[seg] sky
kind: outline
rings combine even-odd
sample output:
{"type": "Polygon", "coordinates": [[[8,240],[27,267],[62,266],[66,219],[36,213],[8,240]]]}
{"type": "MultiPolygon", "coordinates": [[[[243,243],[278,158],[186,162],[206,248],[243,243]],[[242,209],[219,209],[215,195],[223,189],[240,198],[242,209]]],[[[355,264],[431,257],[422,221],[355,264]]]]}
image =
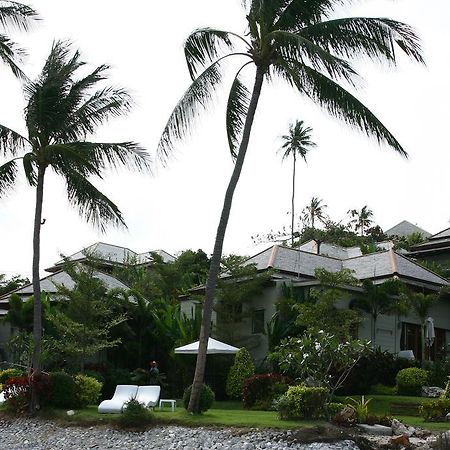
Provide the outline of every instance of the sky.
{"type": "MultiPolygon", "coordinates": [[[[103,63],[111,65],[110,80],[113,85],[126,87],[136,104],[129,116],[109,122],[94,137],[100,141],[137,141],[147,148],[154,160],[153,176],[124,172],[112,172],[97,186],[119,206],[129,227],[125,230],[110,229],[103,235],[83,221],[67,203],[63,182],[52,175],[46,179],[41,240],[41,272],[65,255],[70,255],[98,241],[124,246],[138,252],[161,249],[174,254],[186,249],[212,251],[224,194],[232,169],[225,131],[226,85],[214,104],[201,118],[188,139],[179,144],[166,167],[157,162],[156,149],[160,135],[172,110],[190,82],[183,54],[183,42],[193,29],[208,26],[244,34],[245,22],[240,0],[166,0],[162,2],[103,0],[29,0],[42,19],[29,34],[10,33],[29,53],[23,68],[31,79],[40,72],[54,40],[69,39],[92,69],[103,63]]],[[[450,102],[448,79],[450,2],[446,0],[360,0],[337,11],[337,15],[390,17],[413,25],[422,39],[426,68],[401,57],[397,68],[366,60],[356,61],[356,67],[363,79],[356,94],[382,121],[402,144],[410,157],[406,159],[329,116],[305,98],[278,82],[264,85],[240,182],[236,190],[223,252],[250,255],[271,244],[254,245],[251,236],[290,225],[291,164],[280,160],[281,135],[286,134],[289,123],[299,119],[312,128],[317,147],[308,154],[307,163],[298,162],[296,185],[296,208],[299,212],[313,196],[322,197],[333,220],[345,219],[348,210],[368,206],[374,213],[374,219],[385,230],[405,219],[435,233],[450,226],[449,197],[448,106],[450,102]]],[[[34,191],[21,181],[14,190],[0,200],[0,274],[31,276],[34,191]]],[[[0,66],[0,123],[24,133],[22,86],[4,66],[0,66]]]]}

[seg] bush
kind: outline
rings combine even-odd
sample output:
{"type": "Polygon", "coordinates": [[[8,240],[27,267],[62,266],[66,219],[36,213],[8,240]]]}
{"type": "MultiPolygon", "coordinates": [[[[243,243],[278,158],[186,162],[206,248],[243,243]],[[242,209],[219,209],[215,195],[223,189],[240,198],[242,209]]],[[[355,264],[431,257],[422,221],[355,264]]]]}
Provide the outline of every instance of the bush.
{"type": "Polygon", "coordinates": [[[326,405],[326,407],[327,409],[330,417],[333,417],[340,412],[341,412],[346,405],[342,403],[336,402],[331,402],[326,405]]]}
{"type": "Polygon", "coordinates": [[[74,377],[76,387],[75,394],[77,407],[82,408],[91,405],[97,404],[100,396],[102,387],[102,383],[92,377],[80,374],[79,374],[74,377]]]}
{"type": "Polygon", "coordinates": [[[448,376],[448,380],[446,384],[445,383],[445,388],[443,394],[442,392],[441,398],[445,398],[450,399],[450,376],[448,376]]]}
{"type": "Polygon", "coordinates": [[[440,399],[433,400],[423,403],[420,407],[420,412],[425,421],[435,421],[439,420],[446,421],[446,416],[450,411],[450,399],[442,398],[438,398],[440,399]]]}
{"type": "Polygon", "coordinates": [[[153,414],[141,403],[135,399],[131,399],[124,404],[123,412],[120,417],[118,423],[122,428],[142,428],[152,423],[153,419],[153,414]]]}
{"type": "Polygon", "coordinates": [[[280,417],[281,419],[292,418],[316,419],[324,416],[324,409],[328,395],[328,392],[326,388],[318,387],[309,387],[300,385],[298,386],[290,386],[285,394],[276,402],[280,417]]]}
{"type": "Polygon", "coordinates": [[[49,374],[50,380],[50,392],[49,405],[59,408],[70,408],[77,407],[76,389],[77,387],[74,379],[68,374],[64,372],[54,372],[49,374]]]}
{"type": "MultiPolygon", "coordinates": [[[[199,401],[199,412],[206,412],[212,405],[215,399],[215,395],[211,388],[207,385],[203,383],[199,401]]],[[[192,389],[192,385],[185,389],[183,396],[183,404],[186,410],[187,410],[191,394],[192,389]]]]}
{"type": "Polygon", "coordinates": [[[292,380],[285,376],[278,374],[270,374],[261,374],[255,375],[247,379],[244,383],[243,395],[244,407],[249,408],[255,407],[259,409],[271,409],[274,400],[287,391],[289,385],[292,384],[292,380]]]}
{"type": "Polygon", "coordinates": [[[397,393],[397,388],[394,386],[387,386],[383,384],[379,383],[375,385],[373,385],[370,389],[370,394],[375,395],[396,395],[397,393]]]}
{"type": "Polygon", "coordinates": [[[422,369],[411,367],[402,370],[398,372],[396,379],[397,383],[398,395],[420,395],[421,390],[422,386],[427,385],[428,379],[428,372],[422,369]]]}
{"type": "Polygon", "coordinates": [[[232,366],[228,374],[226,385],[226,392],[229,397],[235,399],[242,399],[243,395],[243,388],[245,380],[251,377],[255,372],[253,361],[248,350],[244,347],[237,352],[232,366]]]}
{"type": "Polygon", "coordinates": [[[439,359],[430,364],[429,371],[429,386],[436,386],[444,388],[446,385],[448,378],[449,373],[450,374],[450,359],[439,359]]]}
{"type": "Polygon", "coordinates": [[[20,376],[18,377],[14,377],[8,378],[5,382],[3,386],[3,390],[7,406],[10,410],[14,412],[19,414],[24,413],[28,410],[30,398],[30,382],[28,376],[20,376]]]}
{"type": "Polygon", "coordinates": [[[16,377],[20,377],[24,375],[24,371],[16,368],[8,368],[10,369],[1,370],[0,373],[0,385],[2,385],[10,378],[16,377]]]}

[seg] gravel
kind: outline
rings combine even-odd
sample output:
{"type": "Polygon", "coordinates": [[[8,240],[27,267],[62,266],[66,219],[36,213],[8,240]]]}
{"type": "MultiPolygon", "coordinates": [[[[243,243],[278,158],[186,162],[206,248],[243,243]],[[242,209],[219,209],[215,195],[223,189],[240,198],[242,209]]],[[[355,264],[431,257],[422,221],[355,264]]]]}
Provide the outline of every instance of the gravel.
{"type": "Polygon", "coordinates": [[[232,429],[188,428],[175,426],[155,427],[143,432],[129,432],[116,430],[105,427],[64,427],[53,422],[29,419],[20,419],[12,421],[7,421],[0,419],[0,450],[53,450],[62,449],[66,450],[105,449],[136,450],[145,449],[172,450],[180,449],[187,450],[320,450],[359,450],[354,442],[348,440],[334,443],[319,443],[301,444],[290,441],[293,434],[289,431],[247,431],[232,429]]]}

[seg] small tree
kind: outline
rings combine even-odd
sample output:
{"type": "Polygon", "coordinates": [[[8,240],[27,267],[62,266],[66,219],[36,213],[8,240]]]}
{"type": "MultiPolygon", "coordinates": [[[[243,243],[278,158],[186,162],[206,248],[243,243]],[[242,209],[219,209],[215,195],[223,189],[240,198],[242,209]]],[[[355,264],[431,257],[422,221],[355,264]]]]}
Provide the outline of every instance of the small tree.
{"type": "Polygon", "coordinates": [[[244,346],[236,353],[234,362],[228,374],[226,388],[226,392],[229,397],[235,399],[242,399],[243,393],[243,387],[245,380],[254,375],[255,371],[254,365],[250,354],[244,346]]]}

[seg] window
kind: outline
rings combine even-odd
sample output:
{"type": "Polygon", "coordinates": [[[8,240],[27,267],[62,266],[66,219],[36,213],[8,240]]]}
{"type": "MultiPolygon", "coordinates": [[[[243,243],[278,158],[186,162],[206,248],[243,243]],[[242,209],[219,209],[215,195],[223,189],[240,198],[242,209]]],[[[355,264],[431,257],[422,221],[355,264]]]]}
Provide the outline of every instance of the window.
{"type": "MultiPolygon", "coordinates": [[[[421,335],[421,326],[416,324],[407,323],[403,322],[402,327],[401,343],[400,350],[413,350],[416,359],[421,360],[422,358],[421,335]]],[[[433,344],[431,347],[425,346],[425,360],[435,360],[443,357],[446,353],[445,349],[446,345],[446,340],[445,338],[446,330],[438,328],[435,328],[435,339],[433,344]]]]}
{"type": "Polygon", "coordinates": [[[259,309],[261,310],[254,310],[252,313],[252,333],[255,334],[260,333],[264,333],[265,326],[264,313],[264,309],[259,309]]]}

